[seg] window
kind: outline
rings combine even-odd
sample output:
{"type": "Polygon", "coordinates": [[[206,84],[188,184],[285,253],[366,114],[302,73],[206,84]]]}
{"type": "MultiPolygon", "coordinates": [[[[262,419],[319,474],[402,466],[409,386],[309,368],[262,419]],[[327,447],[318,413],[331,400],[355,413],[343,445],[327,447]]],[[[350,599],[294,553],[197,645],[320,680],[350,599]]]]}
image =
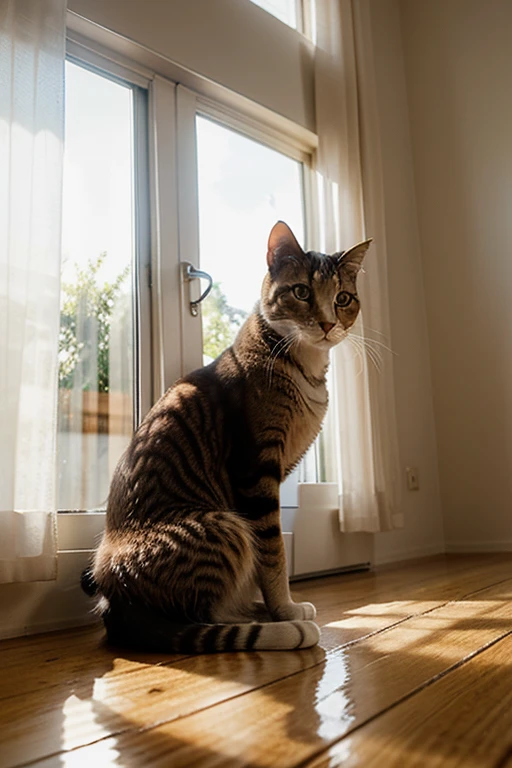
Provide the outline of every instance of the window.
{"type": "Polygon", "coordinates": [[[302,4],[301,0],[253,0],[251,1],[289,26],[300,30],[301,8],[302,4]]]}
{"type": "Polygon", "coordinates": [[[106,497],[111,474],[132,433],[134,421],[136,350],[134,330],[136,323],[134,294],[136,237],[134,199],[134,88],[68,61],[66,65],[66,85],[63,222],[63,253],[59,358],[58,427],[58,505],[60,510],[89,510],[100,506],[106,497]]]}
{"type": "Polygon", "coordinates": [[[257,299],[266,270],[266,254],[269,231],[280,217],[287,222],[300,242],[304,243],[303,170],[300,162],[199,115],[196,122],[198,165],[200,256],[201,267],[213,276],[214,283],[212,291],[202,305],[203,337],[203,359],[205,364],[215,358],[233,341],[240,326],[252,310],[257,299]]]}
{"type": "Polygon", "coordinates": [[[157,114],[161,103],[174,104],[182,128],[175,137],[167,132],[172,126],[172,112],[165,112],[166,127],[159,118],[155,157],[160,165],[152,171],[156,183],[165,182],[154,191],[154,206],[167,212],[160,224],[153,281],[152,336],[149,329],[150,300],[148,282],[139,278],[145,258],[149,267],[149,246],[140,236],[145,215],[148,230],[148,202],[141,199],[140,190],[149,186],[149,165],[141,161],[141,124],[147,129],[148,112],[141,88],[91,66],[66,62],[66,126],[64,172],[63,245],[58,428],[58,503],[60,511],[93,510],[104,506],[112,473],[138,422],[151,404],[152,348],[156,349],[155,370],[164,369],[165,387],[202,362],[207,363],[229,345],[258,298],[266,266],[266,243],[271,226],[280,218],[288,222],[301,243],[306,242],[305,192],[307,152],[294,145],[288,155],[284,138],[267,139],[254,124],[245,135],[242,120],[228,114],[227,124],[189,91],[160,79],[152,94],[157,114]],[[213,276],[214,290],[201,306],[202,320],[191,317],[180,297],[179,268],[181,259],[190,259],[213,276]],[[174,141],[181,166],[180,215],[173,209],[174,141]],[[141,375],[147,390],[144,407],[140,403],[141,375]],[[179,248],[171,243],[176,232],[180,232],[179,248]]]}

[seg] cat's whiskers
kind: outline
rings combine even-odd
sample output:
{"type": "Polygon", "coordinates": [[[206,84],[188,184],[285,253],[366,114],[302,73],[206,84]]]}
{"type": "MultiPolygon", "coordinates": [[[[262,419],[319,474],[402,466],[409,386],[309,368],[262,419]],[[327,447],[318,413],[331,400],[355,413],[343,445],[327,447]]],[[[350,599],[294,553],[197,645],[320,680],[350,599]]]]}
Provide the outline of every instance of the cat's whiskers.
{"type": "Polygon", "coordinates": [[[383,332],[365,325],[363,320],[363,322],[362,329],[364,333],[371,332],[369,333],[374,333],[378,335],[383,337],[384,339],[388,339],[388,338],[387,334],[383,333],[383,332]]]}
{"type": "Polygon", "coordinates": [[[362,350],[356,339],[352,338],[349,334],[347,337],[351,347],[355,353],[359,361],[360,367],[355,376],[358,377],[363,373],[364,367],[364,359],[362,350]]]}
{"type": "Polygon", "coordinates": [[[281,340],[280,344],[276,346],[271,354],[270,361],[272,365],[272,368],[275,367],[275,363],[280,354],[285,355],[290,349],[294,342],[298,340],[298,335],[296,330],[294,329],[285,337],[281,340]],[[277,350],[277,346],[281,347],[277,350]]]}
{"type": "Polygon", "coordinates": [[[382,369],[382,356],[380,350],[375,349],[368,343],[368,340],[356,335],[348,334],[347,338],[348,338],[354,348],[358,349],[362,362],[365,356],[371,361],[378,372],[380,373],[382,369]]]}
{"type": "Polygon", "coordinates": [[[379,362],[382,366],[383,360],[383,350],[394,355],[398,354],[393,351],[393,350],[383,343],[373,339],[353,333],[349,334],[352,339],[356,339],[368,350],[372,350],[373,355],[379,362]]]}
{"type": "Polygon", "coordinates": [[[274,346],[271,351],[269,358],[267,362],[267,367],[270,362],[280,354],[284,347],[291,338],[295,335],[295,331],[293,329],[290,333],[280,339],[274,346]]]}
{"type": "Polygon", "coordinates": [[[279,340],[273,348],[265,367],[266,377],[270,388],[272,381],[272,376],[276,361],[280,354],[285,354],[292,346],[293,342],[297,340],[297,332],[294,328],[291,332],[279,340]]]}
{"type": "Polygon", "coordinates": [[[353,339],[352,341],[358,345],[360,350],[361,356],[363,363],[365,359],[368,359],[374,366],[376,370],[380,373],[382,369],[382,359],[380,355],[367,344],[363,341],[359,339],[353,339]]]}
{"type": "Polygon", "coordinates": [[[372,344],[379,348],[388,352],[394,355],[398,354],[392,349],[381,341],[357,334],[349,330],[349,335],[353,338],[357,338],[361,340],[367,344],[372,344]]]}
{"type": "Polygon", "coordinates": [[[361,348],[368,356],[372,361],[374,361],[379,369],[379,371],[382,366],[383,362],[383,358],[381,350],[377,347],[373,347],[368,339],[365,339],[360,336],[357,340],[361,348]]]}
{"type": "Polygon", "coordinates": [[[369,344],[367,340],[362,339],[363,340],[358,340],[362,348],[369,358],[373,363],[376,369],[379,373],[381,372],[383,363],[383,359],[382,354],[380,350],[373,347],[369,344]]]}
{"type": "Polygon", "coordinates": [[[269,386],[272,384],[272,372],[277,358],[279,354],[293,334],[292,332],[283,337],[273,346],[267,361],[265,364],[265,375],[268,380],[269,386]]]}

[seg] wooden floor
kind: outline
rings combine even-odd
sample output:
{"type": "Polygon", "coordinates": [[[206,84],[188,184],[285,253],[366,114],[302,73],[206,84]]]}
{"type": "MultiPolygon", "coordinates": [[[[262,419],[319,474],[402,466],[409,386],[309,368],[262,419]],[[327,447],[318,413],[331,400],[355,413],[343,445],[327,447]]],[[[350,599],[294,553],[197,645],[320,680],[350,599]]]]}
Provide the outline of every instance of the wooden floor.
{"type": "Polygon", "coordinates": [[[316,603],[322,631],[321,647],[304,651],[190,657],[125,654],[103,646],[101,627],[76,630],[0,642],[0,766],[104,767],[109,766],[269,766],[356,766],[390,768],[448,766],[512,768],[512,555],[438,557],[375,572],[325,578],[295,584],[294,595],[316,603]]]}

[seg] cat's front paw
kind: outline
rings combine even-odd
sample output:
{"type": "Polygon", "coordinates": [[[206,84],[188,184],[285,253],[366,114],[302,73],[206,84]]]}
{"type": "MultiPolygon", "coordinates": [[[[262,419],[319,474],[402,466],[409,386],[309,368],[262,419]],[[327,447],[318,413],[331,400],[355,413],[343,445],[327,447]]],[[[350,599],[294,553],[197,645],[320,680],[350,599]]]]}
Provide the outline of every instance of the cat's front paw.
{"type": "Polygon", "coordinates": [[[308,602],[303,602],[299,603],[294,603],[295,608],[300,610],[302,612],[300,618],[307,620],[314,620],[317,614],[316,607],[312,603],[308,602]]]}
{"type": "Polygon", "coordinates": [[[313,620],[316,616],[316,609],[314,605],[308,602],[297,603],[291,602],[283,606],[278,609],[276,618],[280,621],[307,620],[313,620]]]}

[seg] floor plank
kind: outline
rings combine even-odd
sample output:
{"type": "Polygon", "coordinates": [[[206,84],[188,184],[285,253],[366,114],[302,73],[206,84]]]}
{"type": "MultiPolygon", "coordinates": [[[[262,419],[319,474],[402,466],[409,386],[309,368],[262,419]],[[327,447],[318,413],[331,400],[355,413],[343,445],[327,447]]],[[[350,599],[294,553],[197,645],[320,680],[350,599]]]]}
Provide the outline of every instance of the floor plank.
{"type": "Polygon", "coordinates": [[[413,701],[431,682],[506,635],[512,627],[512,557],[495,555],[434,558],[376,572],[324,578],[294,585],[295,597],[316,602],[322,629],[322,647],[302,652],[283,652],[190,657],[119,653],[103,645],[98,627],[0,642],[0,767],[33,763],[41,766],[116,765],[171,765],[190,765],[294,766],[323,752],[325,760],[335,759],[343,744],[402,706],[401,700],[413,701]]]}
{"type": "Polygon", "coordinates": [[[309,768],[333,768],[338,765],[395,768],[409,767],[448,768],[499,768],[510,765],[512,750],[512,637],[508,636],[475,656],[459,667],[416,694],[333,746],[329,751],[308,764],[309,768]]]}
{"type": "Polygon", "coordinates": [[[110,677],[125,674],[143,667],[154,667],[160,664],[167,664],[184,659],[184,655],[150,655],[133,652],[119,656],[119,652],[107,647],[104,641],[104,630],[103,625],[82,628],[19,639],[18,644],[4,650],[0,649],[0,665],[2,672],[0,679],[0,700],[54,687],[65,687],[68,691],[71,686],[89,680],[93,681],[105,674],[110,677]]]}

